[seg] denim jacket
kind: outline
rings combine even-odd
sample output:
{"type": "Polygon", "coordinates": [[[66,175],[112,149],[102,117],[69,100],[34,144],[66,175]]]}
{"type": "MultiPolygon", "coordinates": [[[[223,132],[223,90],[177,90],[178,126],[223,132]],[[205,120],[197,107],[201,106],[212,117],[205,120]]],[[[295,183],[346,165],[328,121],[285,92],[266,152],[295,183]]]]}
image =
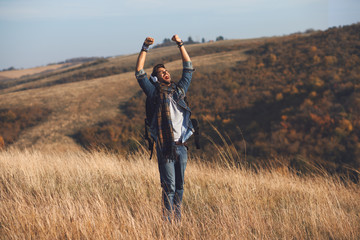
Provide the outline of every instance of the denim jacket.
{"type": "MultiPolygon", "coordinates": [[[[188,61],[183,63],[183,70],[182,77],[176,85],[176,90],[173,95],[173,98],[178,105],[184,109],[184,123],[182,127],[182,137],[181,141],[186,142],[193,133],[194,129],[190,119],[191,113],[190,109],[185,102],[184,98],[191,82],[192,76],[194,70],[192,66],[192,62],[188,61]]],[[[135,73],[137,79],[140,86],[148,98],[152,98],[156,97],[156,92],[157,90],[154,84],[151,83],[147,76],[147,75],[143,69],[135,73]]],[[[156,115],[155,113],[153,119],[151,119],[150,128],[149,130],[152,137],[157,141],[158,128],[156,119],[156,115]]]]}

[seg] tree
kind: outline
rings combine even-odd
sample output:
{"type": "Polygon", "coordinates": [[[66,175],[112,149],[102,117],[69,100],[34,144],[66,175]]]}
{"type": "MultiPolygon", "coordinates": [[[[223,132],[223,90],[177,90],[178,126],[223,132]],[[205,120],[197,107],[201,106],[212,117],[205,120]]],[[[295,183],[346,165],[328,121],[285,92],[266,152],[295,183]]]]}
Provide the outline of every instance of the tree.
{"type": "Polygon", "coordinates": [[[169,43],[172,41],[168,38],[164,38],[163,42],[164,44],[169,43]]]}
{"type": "Polygon", "coordinates": [[[6,69],[0,70],[3,71],[11,71],[16,70],[16,68],[12,66],[6,69]]]}
{"type": "Polygon", "coordinates": [[[194,42],[191,36],[189,36],[188,39],[188,41],[186,42],[190,43],[194,43],[194,42]]]}
{"type": "Polygon", "coordinates": [[[218,36],[216,39],[216,41],[220,41],[224,40],[224,37],[222,36],[218,36]]]}

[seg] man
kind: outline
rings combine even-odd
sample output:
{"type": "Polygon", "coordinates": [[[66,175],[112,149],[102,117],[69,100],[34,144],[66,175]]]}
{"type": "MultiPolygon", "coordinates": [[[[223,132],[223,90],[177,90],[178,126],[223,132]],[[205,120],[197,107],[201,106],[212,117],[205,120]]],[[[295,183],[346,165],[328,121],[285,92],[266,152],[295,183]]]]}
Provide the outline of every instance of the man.
{"type": "Polygon", "coordinates": [[[149,80],[144,70],[145,59],[150,45],[154,44],[154,39],[148,36],[144,42],[140,53],[137,60],[135,75],[140,86],[150,100],[150,102],[154,102],[153,116],[150,120],[150,135],[155,140],[157,152],[158,164],[162,189],[162,194],[164,206],[164,215],[170,222],[175,216],[175,220],[180,220],[181,216],[181,206],[183,195],[184,175],[187,162],[187,151],[186,142],[194,131],[190,118],[191,112],[184,99],[192,78],[193,69],[191,60],[184,46],[183,42],[178,35],[173,35],[172,40],[178,45],[183,63],[183,71],[181,79],[176,84],[172,81],[171,76],[162,63],[155,66],[149,80]]]}

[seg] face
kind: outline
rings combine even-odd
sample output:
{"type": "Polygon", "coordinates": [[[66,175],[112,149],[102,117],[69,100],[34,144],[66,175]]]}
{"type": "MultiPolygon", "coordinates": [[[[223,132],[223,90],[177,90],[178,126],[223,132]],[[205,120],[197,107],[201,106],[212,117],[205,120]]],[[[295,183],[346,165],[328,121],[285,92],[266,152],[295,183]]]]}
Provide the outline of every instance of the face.
{"type": "Polygon", "coordinates": [[[157,77],[160,82],[169,84],[171,81],[171,77],[169,72],[164,68],[159,68],[157,72],[157,77]]]}

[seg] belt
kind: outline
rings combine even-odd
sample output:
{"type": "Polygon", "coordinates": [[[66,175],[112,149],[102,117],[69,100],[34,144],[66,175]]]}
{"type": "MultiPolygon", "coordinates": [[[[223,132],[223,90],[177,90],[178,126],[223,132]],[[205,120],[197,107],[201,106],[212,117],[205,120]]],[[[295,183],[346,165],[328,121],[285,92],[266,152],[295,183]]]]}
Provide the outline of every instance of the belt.
{"type": "Polygon", "coordinates": [[[180,141],[176,141],[175,144],[175,145],[186,146],[187,148],[187,144],[185,141],[184,143],[180,141]]]}

